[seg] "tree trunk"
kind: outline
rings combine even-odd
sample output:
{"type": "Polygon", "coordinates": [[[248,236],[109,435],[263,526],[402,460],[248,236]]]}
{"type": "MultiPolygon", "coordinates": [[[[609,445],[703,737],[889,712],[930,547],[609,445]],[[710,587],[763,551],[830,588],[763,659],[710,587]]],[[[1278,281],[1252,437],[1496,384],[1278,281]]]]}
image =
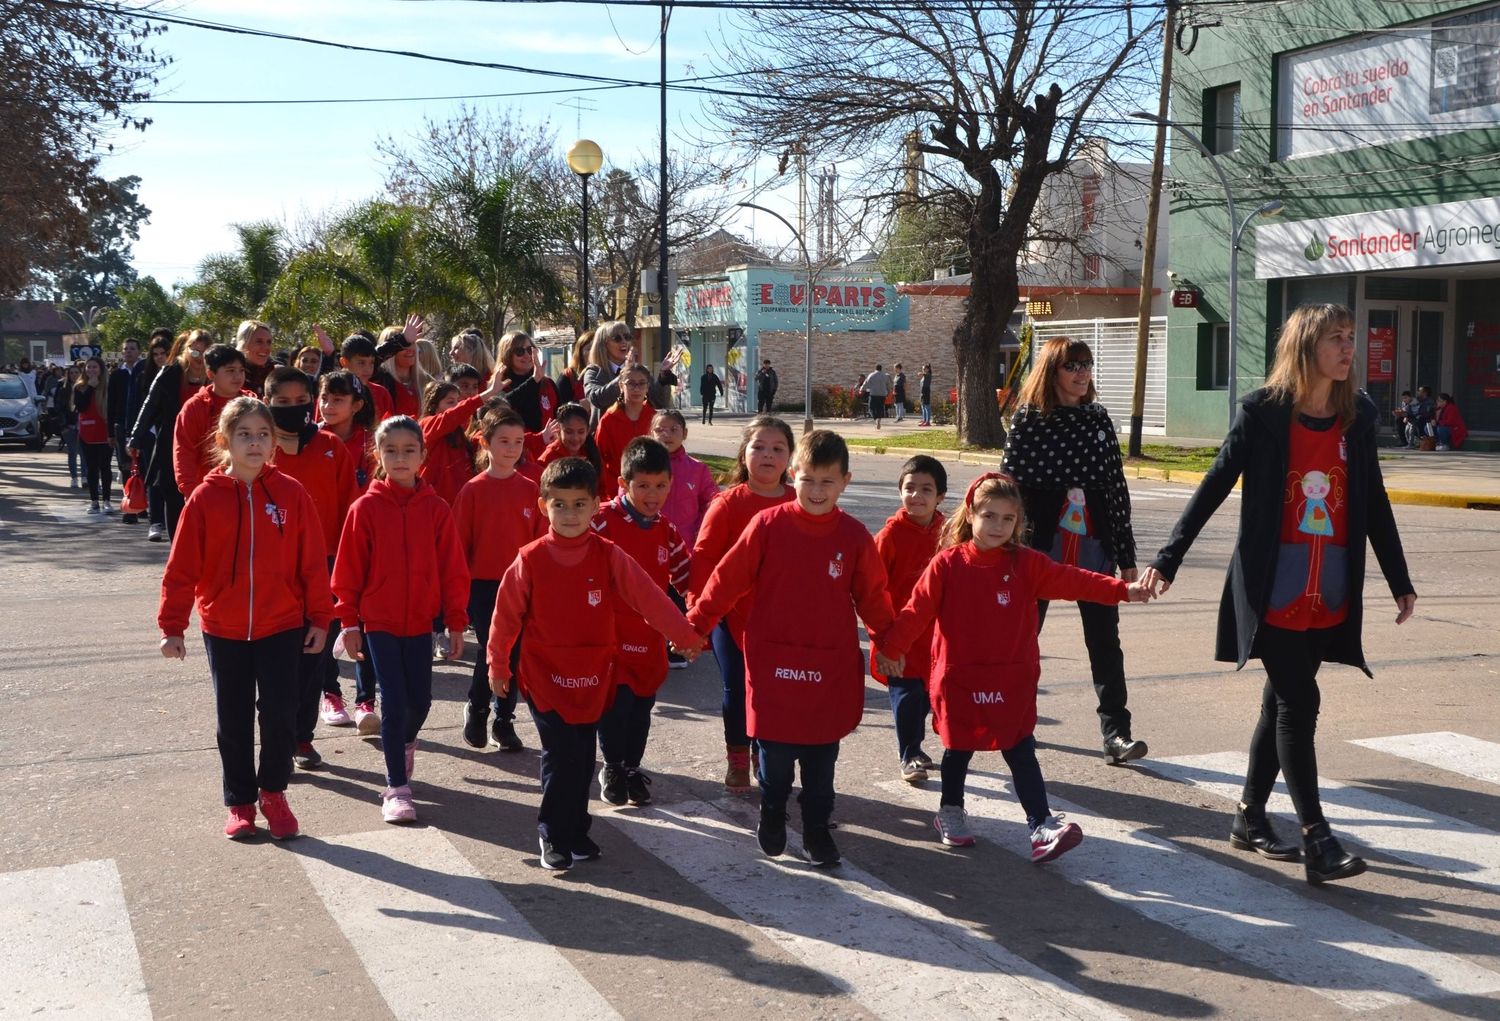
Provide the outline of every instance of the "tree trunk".
{"type": "Polygon", "coordinates": [[[983,175],[968,238],[971,261],[970,291],[964,317],[954,335],[958,382],[957,424],[959,440],[966,445],[990,447],[1002,445],[1004,438],[1003,422],[995,395],[999,376],[1001,338],[1019,298],[1016,257],[1008,232],[1002,233],[1000,181],[993,172],[983,175]]]}

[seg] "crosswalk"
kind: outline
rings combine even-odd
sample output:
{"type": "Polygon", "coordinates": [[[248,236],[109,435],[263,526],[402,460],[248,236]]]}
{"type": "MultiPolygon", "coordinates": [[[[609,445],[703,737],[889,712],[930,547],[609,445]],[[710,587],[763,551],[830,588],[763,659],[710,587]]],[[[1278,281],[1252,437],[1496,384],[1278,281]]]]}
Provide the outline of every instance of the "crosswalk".
{"type": "MultiPolygon", "coordinates": [[[[722,910],[719,914],[834,990],[840,1005],[830,1016],[1112,1020],[1142,1016],[1103,997],[1093,976],[1059,970],[1050,956],[1016,952],[971,913],[914,893],[909,876],[895,877],[868,841],[837,870],[816,870],[793,855],[771,862],[755,846],[753,801],[678,796],[645,810],[605,814],[611,839],[627,841],[722,910]]],[[[1054,794],[1052,807],[1082,825],[1087,837],[1072,853],[1025,875],[1038,884],[1060,884],[1079,898],[1232,964],[1239,973],[1313,993],[1336,1015],[1375,1012],[1402,1018],[1411,1010],[1462,1003],[1465,1016],[1500,1016],[1500,961],[1405,926],[1381,896],[1358,896],[1374,875],[1339,888],[1335,896],[1290,880],[1291,868],[1175,837],[1168,826],[1114,819],[1054,794]]],[[[353,952],[391,1017],[404,1019],[505,1018],[615,1018],[637,1016],[566,948],[548,942],[523,885],[499,882],[486,861],[435,826],[382,829],[290,842],[280,867],[302,875],[313,893],[306,910],[323,912],[353,952]]],[[[153,920],[129,899],[115,860],[92,860],[0,875],[0,1018],[61,1015],[131,1021],[182,1014],[153,996],[137,945],[139,927],[153,920]]],[[[1500,832],[1393,797],[1399,786],[1326,778],[1323,783],[1325,811],[1336,832],[1372,859],[1411,865],[1403,874],[1493,904],[1500,891],[1500,832]]],[[[1364,737],[1348,743],[1394,766],[1416,764],[1484,785],[1500,785],[1500,744],[1455,732],[1364,737]]],[[[1245,764],[1242,752],[1143,760],[1143,777],[1163,806],[1209,803],[1226,808],[1237,798],[1245,764]]],[[[1028,854],[1023,816],[1005,782],[974,773],[966,803],[979,846],[965,853],[974,868],[1028,854]]],[[[904,815],[925,818],[935,807],[936,793],[892,781],[874,787],[904,815]]],[[[1287,816],[1286,792],[1278,790],[1269,808],[1287,816]]]]}

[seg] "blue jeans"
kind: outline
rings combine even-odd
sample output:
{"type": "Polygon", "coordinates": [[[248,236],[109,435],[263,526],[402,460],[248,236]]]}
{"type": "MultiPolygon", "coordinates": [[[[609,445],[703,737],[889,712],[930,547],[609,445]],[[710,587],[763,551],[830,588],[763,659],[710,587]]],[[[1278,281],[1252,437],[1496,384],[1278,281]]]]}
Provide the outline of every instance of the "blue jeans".
{"type": "Polygon", "coordinates": [[[756,739],[757,776],[761,789],[763,806],[784,810],[793,785],[795,768],[800,764],[802,789],[798,797],[804,829],[827,826],[834,804],[834,777],[840,742],[824,744],[797,744],[756,739]]]}
{"type": "Polygon", "coordinates": [[[528,698],[527,703],[536,726],[542,749],[540,768],[542,796],[538,814],[538,834],[560,850],[571,851],[576,838],[588,834],[592,820],[588,810],[590,787],[596,762],[597,724],[570,724],[554,711],[539,711],[528,698]]]}
{"type": "Polygon", "coordinates": [[[1451,427],[1440,425],[1434,426],[1436,442],[1438,445],[1451,447],[1452,443],[1452,431],[1451,427]]]}
{"type": "Polygon", "coordinates": [[[895,727],[900,762],[906,762],[922,752],[922,742],[925,732],[926,718],[931,709],[924,679],[893,677],[888,679],[888,690],[895,727]]]}
{"type": "Polygon", "coordinates": [[[931,426],[931,404],[924,400],[921,404],[921,423],[926,426],[931,426]]]}
{"type": "Polygon", "coordinates": [[[382,702],[381,731],[382,750],[386,761],[387,785],[392,788],[406,786],[409,782],[405,764],[405,746],[416,740],[430,710],[432,701],[432,641],[429,633],[403,638],[384,632],[365,632],[366,657],[373,662],[382,702]]]}
{"type": "MultiPolygon", "coordinates": [[[[1033,829],[1051,814],[1045,790],[1045,785],[1035,751],[1036,744],[1033,736],[1028,736],[1012,748],[1001,753],[1012,774],[1012,785],[1018,800],[1026,813],[1028,826],[1033,829]]],[[[941,805],[963,806],[965,782],[973,751],[945,750],[941,763],[941,805]]]]}
{"type": "Polygon", "coordinates": [[[743,655],[730,633],[727,621],[721,621],[710,635],[715,657],[719,667],[723,687],[722,712],[725,746],[747,746],[750,742],[746,732],[746,688],[745,667],[743,655]]]}

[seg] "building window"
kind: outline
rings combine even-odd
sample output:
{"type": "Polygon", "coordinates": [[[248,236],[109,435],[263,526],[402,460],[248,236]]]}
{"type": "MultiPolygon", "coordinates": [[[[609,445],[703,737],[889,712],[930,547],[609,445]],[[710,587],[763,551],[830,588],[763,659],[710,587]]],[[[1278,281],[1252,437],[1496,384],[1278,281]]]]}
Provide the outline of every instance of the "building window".
{"type": "Polygon", "coordinates": [[[1209,91],[1205,97],[1205,134],[1210,149],[1216,154],[1233,152],[1239,148],[1241,121],[1241,91],[1239,82],[1209,91]]]}
{"type": "Polygon", "coordinates": [[[1084,254],[1083,259],[1083,276],[1085,280],[1094,281],[1099,280],[1102,275],[1102,257],[1098,254],[1084,254]]]}
{"type": "Polygon", "coordinates": [[[1197,389],[1201,391],[1214,390],[1227,390],[1229,375],[1229,336],[1228,325],[1224,323],[1202,323],[1198,328],[1197,389]]]}

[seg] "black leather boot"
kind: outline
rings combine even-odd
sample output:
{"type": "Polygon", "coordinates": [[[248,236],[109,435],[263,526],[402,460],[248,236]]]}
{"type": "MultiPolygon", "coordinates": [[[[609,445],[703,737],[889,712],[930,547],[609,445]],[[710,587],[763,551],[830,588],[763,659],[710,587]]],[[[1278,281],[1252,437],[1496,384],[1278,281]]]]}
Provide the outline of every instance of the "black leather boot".
{"type": "Polygon", "coordinates": [[[1302,854],[1297,846],[1279,839],[1265,811],[1264,806],[1241,806],[1235,815],[1229,838],[1230,845],[1236,849],[1252,851],[1272,860],[1283,861],[1298,861],[1302,854]]]}
{"type": "Polygon", "coordinates": [[[1331,834],[1327,822],[1320,822],[1309,828],[1304,835],[1304,861],[1307,882],[1315,885],[1353,877],[1366,872],[1366,864],[1364,860],[1347,852],[1331,834]]]}

